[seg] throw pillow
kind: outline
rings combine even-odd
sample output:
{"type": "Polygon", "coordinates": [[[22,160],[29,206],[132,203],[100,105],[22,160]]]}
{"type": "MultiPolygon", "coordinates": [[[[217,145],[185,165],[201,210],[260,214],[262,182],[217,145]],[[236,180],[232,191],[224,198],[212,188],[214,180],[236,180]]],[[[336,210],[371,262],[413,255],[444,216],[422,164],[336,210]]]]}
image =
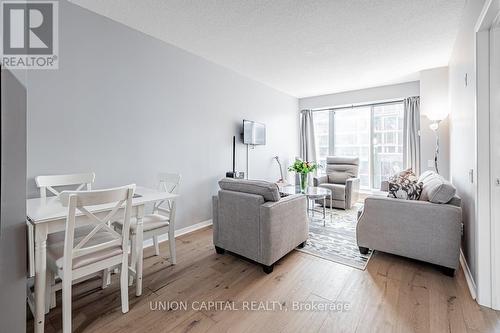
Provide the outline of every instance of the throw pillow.
{"type": "Polygon", "coordinates": [[[422,192],[423,187],[423,183],[418,181],[417,176],[413,173],[412,169],[407,169],[395,175],[389,179],[389,192],[388,197],[409,200],[418,200],[422,192]]]}

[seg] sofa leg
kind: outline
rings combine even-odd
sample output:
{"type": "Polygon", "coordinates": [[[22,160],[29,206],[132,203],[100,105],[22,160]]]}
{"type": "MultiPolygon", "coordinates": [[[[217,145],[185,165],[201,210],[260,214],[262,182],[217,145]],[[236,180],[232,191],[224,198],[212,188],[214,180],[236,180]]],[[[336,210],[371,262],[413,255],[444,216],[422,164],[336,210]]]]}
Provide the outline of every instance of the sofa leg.
{"type": "Polygon", "coordinates": [[[360,253],[365,255],[368,254],[369,250],[369,248],[363,247],[360,246],[359,249],[360,253]]]}
{"type": "Polygon", "coordinates": [[[221,248],[217,246],[215,246],[216,253],[219,254],[223,254],[225,253],[225,249],[221,248]]]}
{"type": "Polygon", "coordinates": [[[446,276],[453,277],[454,277],[455,273],[455,269],[447,267],[442,266],[441,269],[442,273],[446,275],[446,276]]]}
{"type": "Polygon", "coordinates": [[[274,268],[274,264],[268,266],[266,265],[262,265],[263,271],[267,274],[268,274],[272,273],[274,268]]]}
{"type": "Polygon", "coordinates": [[[305,247],[306,243],[306,241],[303,242],[298,245],[298,249],[299,248],[301,249],[305,247]]]}

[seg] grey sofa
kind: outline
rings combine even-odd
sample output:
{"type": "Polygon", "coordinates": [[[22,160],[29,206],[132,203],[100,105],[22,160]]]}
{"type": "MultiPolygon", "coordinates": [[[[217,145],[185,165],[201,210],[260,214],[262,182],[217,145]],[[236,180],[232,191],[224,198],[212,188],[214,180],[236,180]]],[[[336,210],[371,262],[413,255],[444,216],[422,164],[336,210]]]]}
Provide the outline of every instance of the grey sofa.
{"type": "MultiPolygon", "coordinates": [[[[332,190],[333,194],[332,201],[333,208],[349,209],[358,199],[360,180],[358,177],[359,171],[359,157],[328,156],[326,162],[326,175],[313,178],[313,182],[314,186],[323,187],[332,190]]],[[[326,201],[328,207],[330,204],[329,195],[326,201]]],[[[323,204],[323,202],[318,201],[319,204],[323,204]]]]}
{"type": "Polygon", "coordinates": [[[308,237],[308,220],[306,208],[306,196],[298,194],[281,198],[276,184],[263,181],[241,180],[226,178],[219,181],[220,189],[217,196],[213,196],[213,240],[217,254],[222,254],[226,250],[250,259],[263,265],[264,272],[271,273],[274,267],[274,263],[298,246],[303,247],[308,237]]]}
{"type": "Polygon", "coordinates": [[[407,200],[391,198],[379,195],[373,195],[366,198],[363,210],[359,212],[357,228],[357,242],[361,253],[367,253],[369,248],[432,263],[441,266],[445,274],[453,276],[459,263],[462,223],[461,199],[455,195],[455,187],[433,171],[428,171],[420,176],[419,181],[423,181],[423,189],[420,200],[407,200]]]}

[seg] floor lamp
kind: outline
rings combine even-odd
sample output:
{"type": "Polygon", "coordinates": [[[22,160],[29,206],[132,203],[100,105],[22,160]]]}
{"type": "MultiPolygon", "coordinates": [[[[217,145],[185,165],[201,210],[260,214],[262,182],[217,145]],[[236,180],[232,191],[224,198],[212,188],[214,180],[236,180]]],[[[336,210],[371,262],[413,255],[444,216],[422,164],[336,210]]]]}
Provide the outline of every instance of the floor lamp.
{"type": "Polygon", "coordinates": [[[435,133],[436,141],[435,153],[434,157],[434,161],[436,173],[440,174],[439,173],[438,167],[439,147],[439,124],[441,120],[433,120],[433,121],[429,126],[431,130],[435,133]]]}

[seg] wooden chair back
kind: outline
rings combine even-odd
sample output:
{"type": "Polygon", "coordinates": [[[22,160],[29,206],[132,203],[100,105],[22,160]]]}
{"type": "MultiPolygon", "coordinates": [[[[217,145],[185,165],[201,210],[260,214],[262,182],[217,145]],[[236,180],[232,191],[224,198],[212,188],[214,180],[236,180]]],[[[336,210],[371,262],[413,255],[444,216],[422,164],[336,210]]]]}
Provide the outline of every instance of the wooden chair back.
{"type": "Polygon", "coordinates": [[[61,193],[53,187],[56,187],[78,185],[75,191],[79,191],[85,188],[89,191],[92,189],[92,185],[95,179],[95,173],[90,173],[71,174],[61,175],[44,175],[35,177],[35,181],[40,190],[40,197],[45,198],[47,195],[47,190],[53,194],[57,196],[61,193]]]}
{"type": "Polygon", "coordinates": [[[64,207],[68,207],[68,211],[65,234],[64,254],[63,271],[67,271],[72,269],[72,260],[77,257],[90,254],[116,246],[121,246],[124,254],[128,256],[128,247],[130,220],[133,194],[135,189],[135,184],[122,187],[110,189],[87,191],[64,191],[60,193],[59,197],[64,207]],[[80,214],[85,215],[95,227],[86,235],[78,241],[78,244],[74,245],[75,224],[76,216],[80,214]],[[113,204],[111,211],[102,218],[89,211],[88,206],[104,205],[105,204],[113,204]],[[112,240],[91,245],[86,245],[100,230],[105,230],[108,234],[112,236],[112,240]],[[116,221],[117,218],[123,219],[123,226],[121,235],[109,226],[112,221],[116,221]],[[116,217],[120,213],[124,213],[123,217],[116,217]]]}

